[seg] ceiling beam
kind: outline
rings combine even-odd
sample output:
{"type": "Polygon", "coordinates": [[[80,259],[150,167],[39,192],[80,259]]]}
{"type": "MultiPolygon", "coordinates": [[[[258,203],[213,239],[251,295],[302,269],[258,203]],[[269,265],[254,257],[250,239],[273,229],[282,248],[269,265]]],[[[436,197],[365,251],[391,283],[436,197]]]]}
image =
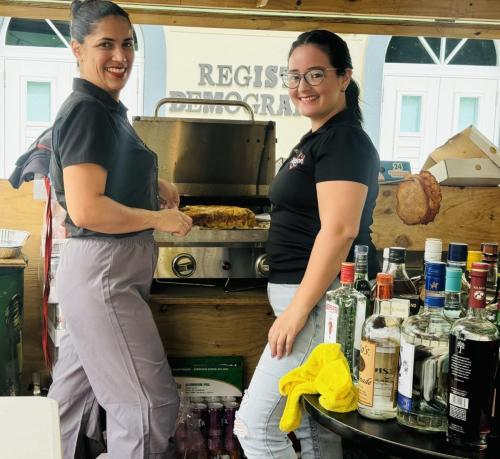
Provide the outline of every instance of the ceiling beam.
{"type": "MultiPolygon", "coordinates": [[[[491,39],[500,37],[500,0],[422,0],[418,2],[411,0],[270,0],[237,0],[231,1],[209,0],[198,1],[140,0],[122,0],[117,2],[126,8],[134,23],[180,26],[300,31],[321,27],[342,33],[381,34],[387,35],[440,36],[491,39]],[[267,4],[258,8],[257,4],[267,4]]],[[[12,0],[0,2],[0,16],[10,16],[34,18],[69,19],[69,0],[12,0]]]]}

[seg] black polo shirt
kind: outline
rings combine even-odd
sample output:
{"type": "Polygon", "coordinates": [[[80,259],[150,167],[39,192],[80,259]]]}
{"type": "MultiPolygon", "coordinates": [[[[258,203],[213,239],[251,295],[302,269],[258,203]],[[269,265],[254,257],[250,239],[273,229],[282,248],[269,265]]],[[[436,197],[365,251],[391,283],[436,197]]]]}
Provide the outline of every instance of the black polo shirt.
{"type": "MultiPolygon", "coordinates": [[[[93,163],[102,166],[107,172],[105,195],[127,207],[155,210],[159,210],[158,184],[157,180],[158,170],[156,154],[146,147],[134,130],[127,119],[125,106],[111,97],[106,91],[83,79],[75,78],[73,85],[73,91],[60,108],[53,126],[52,142],[53,148],[50,170],[51,181],[58,201],[67,211],[63,179],[63,169],[67,166],[84,163],[93,163]]],[[[65,221],[70,234],[75,237],[101,236],[112,237],[124,237],[135,233],[112,235],[99,233],[76,226],[68,215],[65,221]]]]}
{"type": "Polygon", "coordinates": [[[293,284],[300,283],[304,275],[314,242],[321,225],[320,221],[316,188],[317,183],[327,181],[352,181],[368,185],[368,193],[362,213],[359,233],[352,245],[348,260],[352,261],[355,244],[369,245],[369,276],[374,279],[379,269],[375,247],[372,242],[370,226],[373,222],[373,213],[378,193],[379,156],[369,137],[363,130],[359,121],[352,110],[348,108],[334,116],[315,132],[308,132],[294,149],[273,180],[270,191],[272,210],[271,226],[267,246],[270,269],[269,280],[274,283],[293,284]]]}

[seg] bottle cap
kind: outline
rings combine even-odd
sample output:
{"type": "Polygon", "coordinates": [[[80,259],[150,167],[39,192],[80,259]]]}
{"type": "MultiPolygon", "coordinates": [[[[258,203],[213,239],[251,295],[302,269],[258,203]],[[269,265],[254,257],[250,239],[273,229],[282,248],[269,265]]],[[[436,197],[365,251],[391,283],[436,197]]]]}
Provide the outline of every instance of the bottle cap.
{"type": "Polygon", "coordinates": [[[482,252],[480,251],[468,251],[467,260],[467,266],[465,270],[470,271],[472,266],[472,263],[477,262],[481,262],[482,258],[482,252]]]}
{"type": "Polygon", "coordinates": [[[498,244],[496,243],[481,243],[481,251],[483,254],[493,256],[498,255],[498,244]]]}
{"type": "Polygon", "coordinates": [[[444,303],[445,299],[444,296],[426,296],[425,300],[424,302],[425,306],[432,308],[444,307],[444,303]]]}
{"type": "Polygon", "coordinates": [[[354,252],[354,254],[355,256],[359,254],[368,254],[369,250],[369,247],[366,245],[355,245],[354,252]]]}
{"type": "Polygon", "coordinates": [[[393,281],[393,276],[392,274],[379,272],[376,277],[376,281],[378,285],[393,285],[394,279],[393,281]]]}
{"type": "Polygon", "coordinates": [[[462,270],[457,267],[446,267],[446,272],[445,291],[450,292],[460,292],[461,290],[462,270]]]}
{"type": "Polygon", "coordinates": [[[345,283],[354,283],[355,264],[350,262],[342,262],[341,267],[340,278],[340,282],[345,283]]]}
{"type": "Polygon", "coordinates": [[[449,261],[460,262],[466,262],[467,260],[468,245],[464,243],[450,242],[448,248],[448,255],[447,257],[449,261]]]}
{"type": "Polygon", "coordinates": [[[471,268],[471,274],[472,276],[474,272],[476,276],[485,277],[486,277],[489,270],[489,264],[480,262],[473,262],[471,268]]]}
{"type": "Polygon", "coordinates": [[[389,252],[389,262],[392,263],[405,263],[406,251],[406,249],[401,247],[390,247],[389,252]]]}
{"type": "Polygon", "coordinates": [[[424,251],[427,252],[442,252],[442,241],[441,239],[433,238],[427,238],[425,241],[424,251]]]}
{"type": "Polygon", "coordinates": [[[442,251],[436,252],[425,251],[424,254],[424,260],[426,263],[429,262],[441,262],[442,255],[442,251]]]}

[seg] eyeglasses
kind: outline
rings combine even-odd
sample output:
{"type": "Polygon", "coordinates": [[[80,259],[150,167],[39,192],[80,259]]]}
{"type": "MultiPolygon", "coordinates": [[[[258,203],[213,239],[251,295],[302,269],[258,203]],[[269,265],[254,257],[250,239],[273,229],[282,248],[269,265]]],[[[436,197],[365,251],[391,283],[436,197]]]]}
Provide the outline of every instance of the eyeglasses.
{"type": "Polygon", "coordinates": [[[325,68],[323,69],[312,69],[308,71],[303,74],[296,72],[283,72],[281,75],[284,85],[288,88],[293,89],[297,88],[300,84],[301,79],[304,78],[307,83],[312,86],[316,86],[322,83],[323,79],[324,81],[326,71],[336,70],[336,68],[325,68]]]}

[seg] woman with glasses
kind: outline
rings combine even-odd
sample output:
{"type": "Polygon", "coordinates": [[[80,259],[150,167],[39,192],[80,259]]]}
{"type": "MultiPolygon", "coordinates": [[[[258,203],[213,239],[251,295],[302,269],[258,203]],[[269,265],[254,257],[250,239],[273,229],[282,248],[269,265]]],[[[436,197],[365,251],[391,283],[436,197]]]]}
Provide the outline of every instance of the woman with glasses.
{"type": "MultiPolygon", "coordinates": [[[[267,250],[270,260],[268,292],[270,303],[277,317],[268,334],[268,341],[237,415],[235,431],[248,459],[278,458],[289,459],[297,457],[286,434],[278,429],[286,400],[277,392],[280,377],[304,362],[314,347],[323,341],[326,291],[339,285],[337,279],[342,261],[353,259],[354,244],[361,244],[370,246],[369,267],[370,278],[374,278],[379,268],[370,230],[378,189],[379,156],[361,125],[362,117],[359,105],[359,88],[352,78],[352,64],[347,44],[337,35],[325,30],[315,30],[300,35],[291,47],[288,58],[288,69],[283,75],[283,81],[289,90],[289,95],[301,114],[310,120],[311,130],[302,137],[274,179],[269,193],[272,205],[271,224],[267,250]]],[[[302,459],[332,458],[342,458],[341,439],[311,421],[305,414],[295,435],[300,442],[302,459]]]]}

